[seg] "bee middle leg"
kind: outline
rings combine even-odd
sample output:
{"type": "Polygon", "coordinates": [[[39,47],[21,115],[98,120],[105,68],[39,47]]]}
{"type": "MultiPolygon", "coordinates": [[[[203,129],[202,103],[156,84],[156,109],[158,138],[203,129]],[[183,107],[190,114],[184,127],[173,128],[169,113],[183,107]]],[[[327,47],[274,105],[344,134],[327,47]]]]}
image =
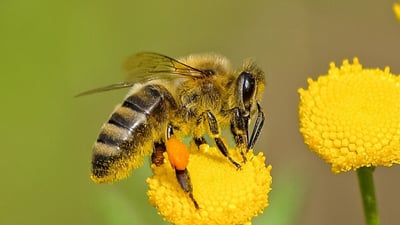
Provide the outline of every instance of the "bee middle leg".
{"type": "Polygon", "coordinates": [[[205,117],[208,122],[209,128],[212,136],[220,152],[226,157],[227,157],[230,162],[238,169],[242,168],[241,167],[241,165],[232,159],[231,156],[230,156],[226,146],[220,137],[220,133],[219,129],[218,122],[215,117],[210,111],[207,111],[203,113],[203,117],[205,117]]]}

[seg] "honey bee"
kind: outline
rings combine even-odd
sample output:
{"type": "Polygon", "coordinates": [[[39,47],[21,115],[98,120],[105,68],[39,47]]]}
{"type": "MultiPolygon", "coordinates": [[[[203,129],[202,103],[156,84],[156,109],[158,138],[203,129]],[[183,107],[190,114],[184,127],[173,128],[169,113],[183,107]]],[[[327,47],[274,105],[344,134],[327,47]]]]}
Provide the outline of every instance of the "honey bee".
{"type": "Polygon", "coordinates": [[[209,135],[219,150],[236,168],[240,169],[242,164],[231,158],[221,135],[221,129],[228,128],[233,135],[237,148],[241,153],[244,163],[246,159],[244,153],[253,147],[257,140],[264,124],[264,114],[260,105],[260,101],[264,88],[264,73],[254,62],[250,61],[244,63],[242,67],[237,70],[233,70],[229,62],[225,57],[215,54],[192,55],[178,60],[158,53],[141,52],[132,56],[123,64],[127,75],[127,81],[88,91],[79,95],[83,95],[122,88],[131,87],[122,104],[118,105],[102,128],[93,148],[92,169],[91,177],[94,182],[101,183],[110,183],[128,176],[132,169],[139,167],[142,163],[145,156],[151,155],[151,162],[159,166],[164,162],[163,153],[167,151],[170,158],[183,158],[184,163],[171,163],[175,169],[177,179],[183,191],[187,193],[193,201],[196,208],[199,206],[193,196],[189,173],[186,167],[188,162],[188,150],[178,144],[182,138],[190,136],[198,146],[206,143],[205,134],[209,135]],[[251,118],[256,118],[250,137],[248,131],[251,118]]]}

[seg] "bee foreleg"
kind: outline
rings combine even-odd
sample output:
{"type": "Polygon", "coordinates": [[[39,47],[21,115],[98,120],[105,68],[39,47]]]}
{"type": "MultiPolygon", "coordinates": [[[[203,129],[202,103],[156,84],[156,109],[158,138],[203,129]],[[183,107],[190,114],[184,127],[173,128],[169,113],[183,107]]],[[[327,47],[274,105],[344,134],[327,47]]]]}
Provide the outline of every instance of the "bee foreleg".
{"type": "Polygon", "coordinates": [[[232,110],[233,116],[231,119],[231,131],[234,137],[236,145],[237,148],[240,149],[240,152],[244,161],[246,162],[247,160],[245,156],[243,151],[244,149],[248,150],[247,146],[248,140],[248,117],[242,115],[242,114],[239,108],[233,108],[232,110]]]}
{"type": "Polygon", "coordinates": [[[229,153],[225,144],[220,137],[220,133],[218,125],[218,123],[215,117],[210,111],[206,111],[205,114],[206,115],[205,118],[207,119],[211,134],[214,139],[217,146],[219,150],[224,156],[228,158],[228,159],[236,168],[240,169],[241,167],[241,165],[232,159],[229,153]]]}
{"type": "Polygon", "coordinates": [[[199,206],[197,202],[194,198],[193,196],[193,192],[191,182],[189,173],[187,169],[187,168],[183,170],[181,170],[175,169],[175,171],[176,177],[181,188],[188,194],[190,198],[193,202],[196,209],[199,209],[199,206]]]}
{"type": "Polygon", "coordinates": [[[253,149],[254,145],[258,139],[259,136],[264,124],[265,118],[264,112],[259,104],[259,103],[257,103],[257,110],[258,112],[254,127],[252,132],[250,140],[248,144],[247,149],[253,149]]]}

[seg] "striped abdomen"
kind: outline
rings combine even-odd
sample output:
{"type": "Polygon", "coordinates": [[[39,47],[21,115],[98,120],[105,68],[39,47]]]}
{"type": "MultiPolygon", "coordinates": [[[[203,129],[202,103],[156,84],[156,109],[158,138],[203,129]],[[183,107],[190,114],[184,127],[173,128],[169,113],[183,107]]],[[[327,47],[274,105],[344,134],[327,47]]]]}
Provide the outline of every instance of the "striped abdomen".
{"type": "Polygon", "coordinates": [[[127,177],[131,170],[141,165],[144,156],[151,154],[153,147],[153,142],[158,140],[164,137],[166,127],[167,117],[176,106],[174,101],[171,95],[165,87],[158,85],[148,85],[142,87],[137,91],[126,98],[124,102],[113,112],[108,121],[103,126],[93,149],[92,168],[92,179],[96,182],[110,182],[127,177]]]}

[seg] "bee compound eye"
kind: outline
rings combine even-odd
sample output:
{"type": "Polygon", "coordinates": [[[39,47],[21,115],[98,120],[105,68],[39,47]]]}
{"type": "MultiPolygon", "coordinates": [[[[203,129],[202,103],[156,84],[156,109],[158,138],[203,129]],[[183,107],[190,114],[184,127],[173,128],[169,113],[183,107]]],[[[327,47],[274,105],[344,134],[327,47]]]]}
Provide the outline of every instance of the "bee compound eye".
{"type": "Polygon", "coordinates": [[[243,102],[245,105],[246,106],[250,104],[251,100],[254,95],[256,86],[254,77],[250,73],[244,72],[240,73],[241,87],[239,85],[239,87],[241,91],[243,102]]]}

